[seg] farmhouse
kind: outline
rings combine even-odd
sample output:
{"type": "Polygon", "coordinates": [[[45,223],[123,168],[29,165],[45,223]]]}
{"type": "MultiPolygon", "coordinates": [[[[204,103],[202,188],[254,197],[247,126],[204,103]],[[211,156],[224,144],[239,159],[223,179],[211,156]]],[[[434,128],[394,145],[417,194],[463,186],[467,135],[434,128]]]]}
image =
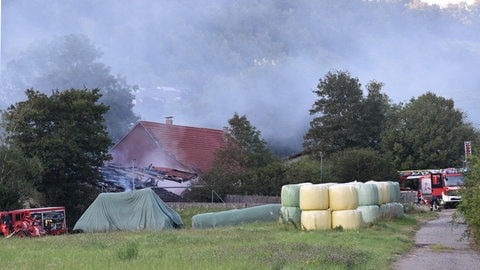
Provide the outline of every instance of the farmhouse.
{"type": "Polygon", "coordinates": [[[112,160],[102,169],[108,181],[115,181],[121,185],[127,190],[137,185],[161,188],[180,196],[188,188],[198,183],[201,176],[211,169],[215,158],[215,152],[225,145],[225,134],[223,130],[175,125],[170,117],[163,123],[145,121],[141,121],[123,138],[111,149],[112,160]]]}

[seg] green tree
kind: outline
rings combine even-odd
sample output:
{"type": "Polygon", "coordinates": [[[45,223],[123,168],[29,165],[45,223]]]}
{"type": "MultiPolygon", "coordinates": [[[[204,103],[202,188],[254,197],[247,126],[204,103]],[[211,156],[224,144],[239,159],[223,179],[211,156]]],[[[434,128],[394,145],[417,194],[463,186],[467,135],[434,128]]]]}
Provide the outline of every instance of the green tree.
{"type": "Polygon", "coordinates": [[[412,169],[441,168],[452,167],[462,167],[464,159],[464,141],[474,141],[477,135],[473,127],[463,119],[465,118],[463,113],[455,108],[453,100],[440,97],[428,91],[427,93],[416,98],[412,98],[409,103],[400,106],[391,111],[389,118],[388,128],[382,138],[382,150],[394,159],[396,167],[401,170],[412,169]]]}
{"type": "Polygon", "coordinates": [[[246,116],[239,116],[236,112],[233,117],[228,121],[229,123],[226,147],[217,151],[213,169],[204,176],[204,181],[208,183],[210,188],[214,190],[222,196],[229,194],[239,194],[262,195],[271,194],[271,190],[266,186],[272,186],[271,181],[279,181],[278,175],[272,172],[271,168],[266,168],[274,161],[274,157],[268,149],[265,142],[261,137],[261,132],[251,125],[246,116]]]}
{"type": "Polygon", "coordinates": [[[324,79],[321,79],[314,92],[319,98],[315,101],[310,113],[314,117],[310,124],[310,128],[304,136],[304,147],[307,152],[317,154],[322,153],[327,156],[335,152],[353,148],[377,147],[380,142],[380,135],[384,127],[385,113],[389,106],[389,98],[380,92],[383,84],[375,81],[370,82],[367,86],[368,96],[364,97],[358,78],[353,78],[348,72],[338,71],[335,73],[331,72],[327,73],[324,79]]]}
{"type": "Polygon", "coordinates": [[[73,225],[76,220],[96,196],[94,187],[102,177],[98,169],[109,158],[108,149],[112,143],[105,128],[103,115],[107,112],[108,106],[98,103],[101,96],[99,89],[90,90],[86,89],[81,90],[73,89],[62,91],[53,91],[51,97],[31,89],[26,91],[28,99],[10,106],[3,116],[6,126],[7,142],[19,148],[25,157],[38,159],[42,166],[42,177],[37,189],[45,196],[45,205],[61,205],[66,207],[69,214],[69,225],[73,225]]]}
{"type": "Polygon", "coordinates": [[[472,236],[476,244],[480,244],[480,209],[478,206],[480,203],[480,160],[478,155],[474,155],[470,161],[470,171],[466,174],[464,184],[464,188],[460,190],[460,194],[463,198],[457,208],[458,212],[462,214],[466,221],[469,227],[472,236]]]}
{"type": "Polygon", "coordinates": [[[31,199],[37,196],[37,193],[34,189],[41,179],[42,169],[40,161],[34,157],[27,157],[17,148],[5,144],[0,146],[0,210],[8,210],[22,208],[24,203],[34,204],[40,201],[40,198],[31,199]]]}
{"type": "Polygon", "coordinates": [[[124,136],[132,125],[138,121],[138,117],[134,115],[133,110],[134,93],[138,87],[128,85],[125,78],[111,75],[110,69],[98,60],[103,54],[85,36],[69,35],[53,40],[49,43],[40,44],[25,52],[22,57],[7,63],[5,72],[1,75],[3,82],[2,86],[4,103],[17,101],[24,89],[33,88],[48,95],[52,90],[63,89],[79,89],[86,88],[90,89],[99,88],[102,94],[100,101],[111,107],[104,117],[107,129],[113,141],[117,141],[124,136]]]}

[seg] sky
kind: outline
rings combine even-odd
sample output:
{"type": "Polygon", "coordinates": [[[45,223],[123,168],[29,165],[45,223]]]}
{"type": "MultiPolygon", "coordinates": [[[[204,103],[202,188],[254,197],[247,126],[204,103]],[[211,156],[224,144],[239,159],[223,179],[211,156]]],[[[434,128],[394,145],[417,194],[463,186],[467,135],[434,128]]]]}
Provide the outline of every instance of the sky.
{"type": "MultiPolygon", "coordinates": [[[[43,0],[2,0],[2,69],[8,60],[14,59],[34,44],[72,33],[86,35],[104,53],[101,60],[112,69],[112,73],[127,77],[128,83],[140,86],[143,94],[163,90],[156,98],[172,98],[162,110],[149,107],[140,111],[142,119],[161,122],[168,116],[173,116],[176,124],[222,129],[235,112],[241,115],[245,114],[267,139],[294,140],[297,147],[311,118],[308,113],[315,99],[312,92],[321,77],[331,70],[347,70],[365,86],[371,79],[384,83],[384,91],[395,103],[405,102],[430,90],[442,97],[453,99],[457,108],[465,112],[476,128],[480,128],[480,122],[478,86],[480,82],[475,72],[480,63],[480,40],[476,37],[468,36],[468,23],[444,23],[444,18],[432,17],[431,13],[413,15],[407,21],[395,22],[391,14],[375,15],[377,20],[370,24],[365,21],[371,18],[351,9],[345,4],[345,12],[324,12],[292,15],[295,9],[283,9],[285,13],[271,15],[270,1],[251,1],[258,6],[236,5],[242,1],[213,0],[192,8],[197,1],[143,0],[133,1],[117,5],[118,1],[69,0],[49,0],[47,6],[43,0]],[[182,93],[197,94],[201,91],[194,106],[182,107],[182,93]],[[337,23],[332,25],[318,19],[326,18],[337,23]]],[[[325,3],[330,1],[279,1],[273,3],[302,5],[303,10],[314,10],[320,2],[325,3]]],[[[443,5],[448,1],[435,1],[443,5]]]]}

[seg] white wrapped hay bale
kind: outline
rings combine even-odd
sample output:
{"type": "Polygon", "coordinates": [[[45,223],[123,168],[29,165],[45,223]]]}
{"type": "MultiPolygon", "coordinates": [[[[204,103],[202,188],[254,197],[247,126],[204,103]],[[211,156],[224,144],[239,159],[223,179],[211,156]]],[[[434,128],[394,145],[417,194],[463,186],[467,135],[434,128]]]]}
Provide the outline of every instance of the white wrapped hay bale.
{"type": "Polygon", "coordinates": [[[379,199],[378,204],[379,205],[390,202],[390,191],[387,182],[379,182],[371,180],[371,181],[366,182],[370,184],[374,184],[377,186],[379,199]]]}
{"type": "Polygon", "coordinates": [[[330,209],[334,211],[339,210],[352,210],[357,209],[358,205],[358,196],[357,189],[353,185],[345,184],[338,184],[329,186],[329,201],[330,209]]]}
{"type": "Polygon", "coordinates": [[[293,223],[297,226],[300,226],[301,222],[301,209],[298,207],[288,207],[282,206],[280,210],[280,221],[283,223],[293,223]]]}
{"type": "Polygon", "coordinates": [[[304,185],[300,187],[299,198],[299,206],[301,210],[325,210],[329,208],[329,185],[323,184],[316,184],[312,185],[304,185]]]}
{"type": "Polygon", "coordinates": [[[300,187],[304,185],[311,185],[311,183],[300,183],[298,184],[293,184],[283,185],[281,191],[281,202],[282,206],[291,207],[299,207],[299,197],[300,187]]]}
{"type": "Polygon", "coordinates": [[[301,226],[302,230],[322,230],[331,229],[331,211],[329,210],[311,210],[309,211],[302,211],[301,214],[301,226]]]}
{"type": "Polygon", "coordinates": [[[357,210],[339,210],[337,211],[332,211],[331,215],[332,227],[333,228],[341,227],[346,230],[352,230],[359,229],[362,223],[362,219],[361,212],[357,210]]]}
{"type": "Polygon", "coordinates": [[[388,184],[389,194],[389,202],[400,202],[400,186],[398,182],[389,181],[388,184]]]}
{"type": "Polygon", "coordinates": [[[362,220],[363,223],[370,223],[374,222],[380,218],[380,207],[377,205],[367,205],[363,206],[360,206],[356,209],[361,212],[362,220]]]}

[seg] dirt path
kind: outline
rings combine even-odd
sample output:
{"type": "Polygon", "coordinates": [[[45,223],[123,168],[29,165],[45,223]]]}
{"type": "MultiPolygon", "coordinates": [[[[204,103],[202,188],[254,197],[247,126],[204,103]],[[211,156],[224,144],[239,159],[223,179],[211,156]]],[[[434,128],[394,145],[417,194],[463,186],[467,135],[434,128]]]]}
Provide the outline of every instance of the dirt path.
{"type": "Polygon", "coordinates": [[[471,248],[469,240],[463,236],[467,226],[463,223],[459,223],[453,224],[451,216],[456,210],[448,209],[438,213],[439,217],[436,219],[428,222],[422,226],[415,236],[416,246],[411,252],[398,259],[393,266],[393,269],[398,270],[425,269],[480,269],[480,254],[471,248]]]}

